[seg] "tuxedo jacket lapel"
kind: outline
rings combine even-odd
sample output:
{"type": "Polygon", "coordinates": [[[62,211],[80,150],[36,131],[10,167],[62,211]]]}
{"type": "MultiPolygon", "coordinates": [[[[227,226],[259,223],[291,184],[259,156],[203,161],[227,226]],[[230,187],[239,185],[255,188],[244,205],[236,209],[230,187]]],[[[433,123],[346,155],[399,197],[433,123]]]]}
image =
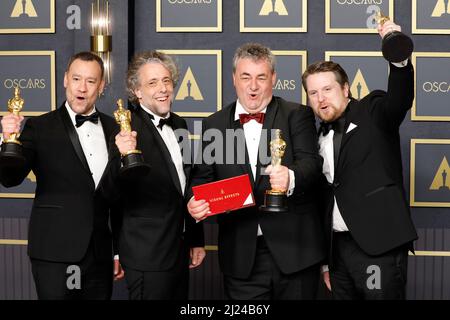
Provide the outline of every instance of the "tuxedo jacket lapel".
{"type": "MultiPolygon", "coordinates": [[[[163,156],[173,182],[180,194],[184,194],[182,192],[180,183],[177,171],[170,155],[170,153],[164,141],[154,125],[151,120],[148,114],[140,108],[136,112],[141,119],[144,124],[153,136],[160,151],[163,156]]],[[[145,154],[144,157],[145,159],[145,154]]]]}
{"type": "MultiPolygon", "coordinates": [[[[104,134],[106,145],[108,146],[110,139],[114,132],[114,131],[118,131],[118,127],[115,127],[111,121],[107,121],[106,116],[106,115],[100,112],[99,112],[99,116],[102,126],[104,134]]],[[[108,150],[108,156],[110,152],[109,147],[108,150]]],[[[98,109],[96,110],[99,111],[98,109]]]]}
{"type": "Polygon", "coordinates": [[[260,143],[259,142],[258,153],[256,171],[256,177],[255,186],[259,184],[261,179],[261,171],[263,167],[260,160],[260,155],[265,151],[266,155],[270,157],[270,152],[271,130],[273,127],[274,120],[277,112],[278,107],[274,98],[271,102],[267,107],[261,134],[260,143]],[[267,135],[263,140],[263,134],[267,135]]]}
{"type": "Polygon", "coordinates": [[[64,104],[60,108],[59,114],[62,122],[65,128],[69,138],[80,161],[83,167],[91,178],[93,184],[94,183],[88,163],[85,156],[81,145],[77,133],[64,104]]]}
{"type": "Polygon", "coordinates": [[[338,162],[336,166],[335,167],[336,172],[335,175],[339,172],[338,167],[339,169],[341,165],[342,167],[343,151],[344,149],[349,140],[351,139],[354,134],[358,129],[357,127],[352,130],[348,133],[347,131],[351,123],[358,124],[358,121],[355,121],[355,115],[354,108],[352,107],[355,101],[355,100],[352,99],[349,104],[346,111],[345,120],[345,124],[342,137],[340,149],[338,162]]]}
{"type": "MultiPolygon", "coordinates": [[[[110,142],[115,144],[114,142],[115,140],[110,138],[113,134],[114,136],[114,132],[119,130],[118,127],[114,127],[114,122],[108,119],[107,119],[106,115],[100,112],[99,112],[99,116],[104,134],[105,141],[108,154],[108,163],[103,172],[100,180],[98,184],[97,189],[101,185],[104,178],[108,170],[108,165],[110,165],[110,162],[112,158],[118,155],[119,154],[114,154],[113,150],[114,150],[110,144],[110,142]]],[[[100,111],[98,109],[97,107],[97,111],[100,111]]]]}
{"type": "Polygon", "coordinates": [[[189,148],[189,150],[185,150],[181,147],[180,149],[183,161],[183,170],[185,175],[186,181],[186,187],[188,187],[188,183],[190,176],[191,166],[193,162],[193,158],[191,150],[191,143],[189,140],[188,128],[186,126],[184,121],[181,121],[181,118],[177,118],[171,111],[171,117],[173,117],[173,124],[172,128],[174,131],[176,137],[179,144],[183,139],[183,147],[189,148]],[[185,152],[188,152],[190,156],[189,161],[185,161],[185,156],[186,158],[185,152]],[[187,130],[178,135],[177,134],[177,129],[187,130]],[[185,138],[189,141],[184,141],[185,138]]]}

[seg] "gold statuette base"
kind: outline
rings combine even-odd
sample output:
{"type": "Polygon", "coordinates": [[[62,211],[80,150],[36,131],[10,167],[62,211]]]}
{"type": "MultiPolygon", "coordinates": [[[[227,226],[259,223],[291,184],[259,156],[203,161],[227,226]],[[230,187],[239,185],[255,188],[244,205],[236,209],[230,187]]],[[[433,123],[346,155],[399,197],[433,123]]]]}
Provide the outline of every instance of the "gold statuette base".
{"type": "Polygon", "coordinates": [[[126,179],[131,179],[133,180],[141,178],[149,173],[150,169],[150,165],[144,162],[141,150],[132,150],[127,152],[127,154],[122,157],[122,162],[123,166],[120,169],[119,173],[121,178],[126,179]]]}
{"type": "Polygon", "coordinates": [[[395,63],[404,61],[410,57],[414,49],[414,45],[412,39],[408,36],[398,31],[394,31],[385,35],[382,41],[382,52],[385,59],[390,62],[395,63]]]}
{"type": "Polygon", "coordinates": [[[283,213],[288,211],[287,199],[286,192],[282,192],[275,190],[267,190],[265,194],[264,203],[264,205],[260,206],[259,209],[261,212],[270,213],[283,213]]]}
{"type": "Polygon", "coordinates": [[[5,141],[2,144],[0,148],[0,165],[8,167],[17,167],[19,168],[25,166],[26,160],[23,154],[23,149],[22,144],[16,140],[11,142],[5,141]]]}

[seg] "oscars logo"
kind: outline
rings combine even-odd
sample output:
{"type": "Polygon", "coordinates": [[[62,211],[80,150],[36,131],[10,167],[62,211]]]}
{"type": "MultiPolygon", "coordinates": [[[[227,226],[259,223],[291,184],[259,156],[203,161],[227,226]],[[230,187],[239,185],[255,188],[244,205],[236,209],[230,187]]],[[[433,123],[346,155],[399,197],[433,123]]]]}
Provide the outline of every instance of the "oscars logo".
{"type": "Polygon", "coordinates": [[[189,66],[180,86],[180,88],[174,100],[197,101],[203,101],[204,99],[197,82],[192,71],[190,67],[189,66]]]}
{"type": "Polygon", "coordinates": [[[265,0],[261,9],[259,13],[259,16],[277,15],[282,16],[287,16],[288,12],[283,1],[284,0],[265,0]]]}
{"type": "Polygon", "coordinates": [[[370,91],[362,73],[360,69],[358,67],[358,70],[352,83],[350,89],[351,93],[354,98],[359,100],[361,99],[368,94],[369,94],[370,91]]]}
{"type": "Polygon", "coordinates": [[[431,17],[440,17],[445,14],[445,13],[450,14],[450,0],[438,0],[431,15],[431,17]]]}
{"type": "Polygon", "coordinates": [[[450,172],[450,168],[447,160],[446,157],[444,157],[438,169],[430,187],[429,190],[437,191],[438,190],[442,190],[447,189],[445,190],[450,191],[450,179],[447,179],[447,177],[450,172]]]}
{"type": "Polygon", "coordinates": [[[37,180],[35,175],[33,171],[30,171],[30,172],[26,178],[27,179],[31,182],[34,183],[36,183],[37,180]]]}
{"type": "Polygon", "coordinates": [[[32,0],[16,0],[16,2],[12,12],[10,16],[11,18],[15,18],[20,17],[20,18],[25,17],[38,17],[37,13],[33,4],[32,0]]]}

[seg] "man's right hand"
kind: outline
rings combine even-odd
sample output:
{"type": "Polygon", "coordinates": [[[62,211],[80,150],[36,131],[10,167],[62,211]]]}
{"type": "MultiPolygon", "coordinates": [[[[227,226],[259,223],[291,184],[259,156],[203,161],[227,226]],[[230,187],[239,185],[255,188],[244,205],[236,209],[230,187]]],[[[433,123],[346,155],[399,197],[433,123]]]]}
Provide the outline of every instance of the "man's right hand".
{"type": "Polygon", "coordinates": [[[1,121],[1,127],[3,135],[3,137],[5,140],[9,139],[11,134],[15,133],[19,133],[21,128],[21,124],[24,119],[24,117],[22,116],[18,116],[11,113],[4,116],[1,121]]]}
{"type": "Polygon", "coordinates": [[[192,197],[189,201],[187,205],[187,209],[190,214],[196,221],[200,221],[205,219],[210,211],[209,204],[209,203],[204,200],[202,200],[196,201],[194,197],[192,197]]]}
{"type": "Polygon", "coordinates": [[[128,151],[135,150],[137,145],[137,132],[134,131],[130,132],[121,131],[116,135],[115,140],[116,145],[122,155],[126,155],[128,151]]]}

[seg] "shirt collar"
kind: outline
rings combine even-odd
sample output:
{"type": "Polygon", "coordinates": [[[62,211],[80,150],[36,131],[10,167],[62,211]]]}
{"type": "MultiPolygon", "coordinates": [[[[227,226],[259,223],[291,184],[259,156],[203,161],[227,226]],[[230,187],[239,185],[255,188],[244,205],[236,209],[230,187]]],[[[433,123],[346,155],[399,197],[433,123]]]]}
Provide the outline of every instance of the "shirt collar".
{"type": "MultiPolygon", "coordinates": [[[[77,114],[73,111],[68,102],[67,100],[65,103],[65,106],[72,122],[74,126],[76,125],[76,121],[75,118],[77,114]]],[[[91,111],[87,116],[92,114],[96,112],[96,109],[95,104],[93,108],[91,111]]]]}
{"type": "MultiPolygon", "coordinates": [[[[160,119],[164,118],[162,117],[161,117],[153,112],[148,108],[140,104],[141,108],[147,113],[153,116],[153,120],[152,118],[151,120],[156,127],[159,123],[160,119]]],[[[163,119],[168,119],[170,116],[170,111],[167,116],[163,119]]]]}
{"type": "MultiPolygon", "coordinates": [[[[237,120],[239,120],[239,114],[248,114],[250,113],[246,111],[239,101],[238,99],[236,102],[235,114],[234,117],[235,122],[237,120]]],[[[267,105],[263,110],[259,111],[262,113],[266,113],[267,107],[267,105]]]]}

